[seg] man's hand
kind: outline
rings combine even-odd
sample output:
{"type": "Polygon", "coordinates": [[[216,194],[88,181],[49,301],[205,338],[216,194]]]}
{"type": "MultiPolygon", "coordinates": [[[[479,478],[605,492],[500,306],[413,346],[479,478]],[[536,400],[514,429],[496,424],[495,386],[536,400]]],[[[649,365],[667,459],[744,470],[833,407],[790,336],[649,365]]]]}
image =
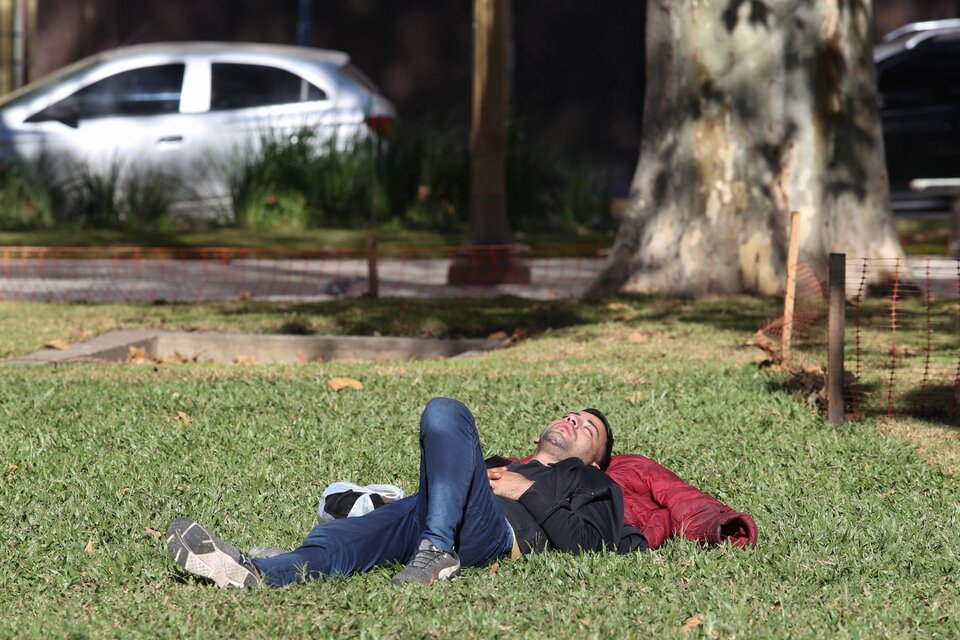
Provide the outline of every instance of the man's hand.
{"type": "Polygon", "coordinates": [[[491,487],[495,495],[509,499],[516,500],[535,483],[521,475],[521,474],[507,470],[504,466],[487,469],[488,478],[491,487]]]}

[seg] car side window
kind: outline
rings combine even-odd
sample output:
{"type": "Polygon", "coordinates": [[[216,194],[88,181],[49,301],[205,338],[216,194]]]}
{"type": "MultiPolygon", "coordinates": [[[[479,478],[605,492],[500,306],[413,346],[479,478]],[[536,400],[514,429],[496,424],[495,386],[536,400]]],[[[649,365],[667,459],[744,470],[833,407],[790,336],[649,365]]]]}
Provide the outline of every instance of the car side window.
{"type": "Polygon", "coordinates": [[[274,67],[262,65],[227,63],[214,63],[211,67],[212,80],[211,91],[211,110],[226,110],[323,100],[327,97],[324,91],[297,75],[285,70],[274,67]]]}
{"type": "Polygon", "coordinates": [[[912,108],[956,105],[960,104],[960,67],[957,63],[960,58],[960,40],[942,40],[923,43],[915,49],[902,54],[887,67],[880,71],[878,79],[878,89],[883,98],[884,109],[912,108]]]}
{"type": "Polygon", "coordinates": [[[32,117],[29,121],[58,120],[68,116],[79,120],[110,116],[145,116],[175,113],[179,110],[180,99],[185,68],[185,64],[170,64],[140,68],[118,73],[87,86],[32,117]]]}

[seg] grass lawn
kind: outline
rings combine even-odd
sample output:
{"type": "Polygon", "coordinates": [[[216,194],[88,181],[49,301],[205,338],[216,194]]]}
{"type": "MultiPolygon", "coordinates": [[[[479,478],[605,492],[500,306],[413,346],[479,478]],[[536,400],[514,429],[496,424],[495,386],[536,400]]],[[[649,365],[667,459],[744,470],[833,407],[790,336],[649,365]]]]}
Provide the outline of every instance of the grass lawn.
{"type": "MultiPolygon", "coordinates": [[[[327,229],[259,231],[225,228],[180,231],[176,232],[54,229],[30,231],[0,231],[0,246],[105,247],[212,247],[289,249],[348,248],[361,248],[366,246],[368,229],[327,229]]],[[[376,232],[379,246],[386,248],[441,246],[458,246],[464,241],[465,233],[454,231],[443,232],[403,229],[381,229],[376,232]]],[[[514,233],[516,241],[531,244],[613,244],[614,233],[591,233],[550,232],[514,233]]]]}
{"type": "MultiPolygon", "coordinates": [[[[289,249],[346,248],[365,247],[368,231],[364,229],[329,229],[254,231],[227,228],[199,229],[166,232],[129,230],[77,230],[62,228],[30,231],[0,231],[0,246],[162,247],[212,247],[289,249]]],[[[895,218],[895,223],[906,253],[916,255],[938,255],[946,253],[949,241],[950,218],[940,217],[895,218]]],[[[377,231],[378,244],[384,248],[439,246],[457,246],[464,241],[464,231],[436,231],[401,229],[381,229],[377,231]]],[[[613,245],[614,233],[585,232],[541,231],[514,234],[516,241],[531,244],[581,244],[588,246],[607,243],[613,245]]]]}
{"type": "Polygon", "coordinates": [[[776,374],[761,373],[746,337],[776,313],[777,302],[745,297],[690,302],[659,299],[611,299],[587,303],[354,301],[313,305],[35,305],[0,303],[0,356],[25,353],[53,338],[72,340],[113,327],[140,325],[275,331],[291,327],[322,332],[476,335],[522,328],[529,336],[507,349],[471,359],[394,364],[328,363],[280,366],[78,364],[0,369],[0,611],[0,637],[454,637],[959,637],[960,502],[957,427],[920,421],[864,422],[834,428],[810,412],[776,374]],[[462,579],[425,589],[391,587],[388,580],[397,567],[278,590],[221,591],[178,573],[156,533],[181,514],[195,518],[243,548],[262,543],[295,546],[313,524],[318,494],[331,481],[390,482],[413,492],[417,476],[416,424],[420,409],[433,395],[457,396],[474,409],[488,453],[526,453],[542,425],[567,409],[598,405],[610,417],[617,435],[616,451],[649,454],[708,493],[756,517],[761,539],[756,549],[707,548],[676,538],[652,553],[622,557],[545,555],[464,572],[462,579]],[[347,375],[364,383],[361,391],[328,392],[327,379],[347,375]],[[696,614],[700,624],[684,634],[684,623],[696,614]]]}

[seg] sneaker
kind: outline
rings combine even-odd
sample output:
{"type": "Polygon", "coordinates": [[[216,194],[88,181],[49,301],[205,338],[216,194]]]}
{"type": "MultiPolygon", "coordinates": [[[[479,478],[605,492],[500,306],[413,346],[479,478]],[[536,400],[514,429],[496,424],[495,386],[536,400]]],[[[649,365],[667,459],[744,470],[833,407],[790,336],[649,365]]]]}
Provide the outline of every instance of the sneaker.
{"type": "Polygon", "coordinates": [[[443,551],[427,540],[422,540],[417,551],[402,571],[395,575],[392,579],[392,584],[396,585],[410,583],[415,583],[427,585],[439,580],[448,580],[460,574],[460,562],[456,553],[443,551]]]}
{"type": "Polygon", "coordinates": [[[253,566],[247,558],[233,546],[225,542],[191,519],[182,518],[172,522],[167,531],[167,548],[174,561],[186,571],[211,580],[220,588],[231,587],[254,587],[260,583],[253,566]]]}

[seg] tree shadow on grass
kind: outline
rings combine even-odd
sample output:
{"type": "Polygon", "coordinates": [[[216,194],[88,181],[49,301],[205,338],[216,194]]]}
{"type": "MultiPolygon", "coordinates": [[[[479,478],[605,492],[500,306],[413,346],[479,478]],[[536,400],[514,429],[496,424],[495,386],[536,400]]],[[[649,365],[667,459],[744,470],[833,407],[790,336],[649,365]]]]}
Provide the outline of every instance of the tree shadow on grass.
{"type": "Polygon", "coordinates": [[[667,325],[681,323],[704,325],[723,331],[741,333],[745,336],[752,334],[767,324],[771,318],[779,314],[781,302],[778,298],[740,295],[708,298],[698,300],[652,296],[648,297],[629,298],[636,304],[640,313],[636,319],[661,323],[667,325]]]}
{"type": "Polygon", "coordinates": [[[960,387],[950,384],[938,384],[917,387],[901,395],[895,407],[898,414],[945,426],[960,427],[960,387]]]}
{"type": "Polygon", "coordinates": [[[384,335],[448,337],[485,337],[496,332],[512,333],[519,329],[527,335],[535,335],[549,329],[557,329],[597,322],[601,315],[596,308],[570,301],[532,301],[508,297],[489,299],[374,299],[362,297],[320,302],[269,304],[253,302],[234,305],[221,312],[226,316],[255,314],[277,317],[280,333],[305,334],[314,333],[312,318],[322,318],[325,326],[345,335],[384,335]]]}
{"type": "Polygon", "coordinates": [[[531,336],[547,331],[603,322],[623,322],[626,326],[651,322],[667,326],[681,323],[700,324],[748,336],[764,325],[775,312],[776,300],[741,296],[698,301],[660,297],[634,297],[618,296],[583,301],[567,300],[533,301],[514,297],[445,299],[394,299],[348,298],[323,302],[306,302],[281,304],[252,302],[236,304],[222,312],[226,317],[254,313],[282,317],[281,333],[310,333],[310,317],[321,317],[339,333],[354,335],[430,335],[438,337],[485,337],[492,332],[521,330],[531,336]]]}

